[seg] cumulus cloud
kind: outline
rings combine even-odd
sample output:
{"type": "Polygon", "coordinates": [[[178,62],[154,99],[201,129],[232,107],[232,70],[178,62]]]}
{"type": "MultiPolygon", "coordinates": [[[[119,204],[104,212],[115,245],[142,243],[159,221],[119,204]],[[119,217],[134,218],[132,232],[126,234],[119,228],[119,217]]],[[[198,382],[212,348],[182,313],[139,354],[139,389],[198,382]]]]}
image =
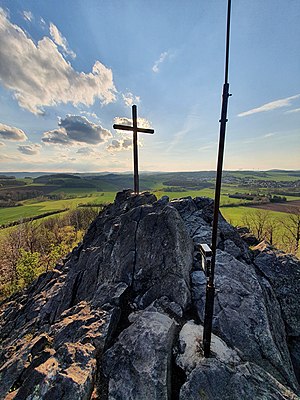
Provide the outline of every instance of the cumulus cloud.
{"type": "Polygon", "coordinates": [[[261,106],[239,114],[237,115],[240,117],[251,115],[257,113],[271,111],[280,108],[290,106],[292,101],[300,97],[300,94],[297,94],[297,95],[282,99],[281,99],[267,103],[261,106]]]}
{"type": "Polygon", "coordinates": [[[83,104],[90,107],[98,98],[103,105],[110,103],[116,100],[112,71],[97,60],[90,73],[78,72],[68,63],[58,49],[57,45],[48,37],[44,37],[35,44],[20,27],[11,23],[3,9],[0,8],[0,81],[5,88],[11,90],[20,106],[35,114],[42,114],[44,106],[54,106],[60,103],[71,103],[75,105],[83,104]]]}
{"type": "Polygon", "coordinates": [[[122,94],[122,97],[126,106],[132,106],[134,104],[138,104],[140,101],[140,97],[138,96],[133,95],[131,92],[126,92],[128,93],[122,94]]]}
{"type": "Polygon", "coordinates": [[[55,129],[50,131],[44,132],[42,139],[43,142],[47,144],[64,145],[70,145],[72,144],[68,136],[66,131],[63,129],[55,129]]]}
{"type": "MultiPolygon", "coordinates": [[[[114,124],[119,124],[123,125],[132,126],[132,119],[125,117],[115,117],[114,120],[114,124]]],[[[137,121],[138,127],[147,129],[152,128],[151,124],[147,119],[143,118],[137,118],[137,121]]]]}
{"type": "Polygon", "coordinates": [[[96,145],[105,142],[112,137],[111,132],[100,125],[95,124],[87,119],[86,117],[77,115],[67,115],[65,119],[60,119],[58,123],[59,128],[43,133],[42,142],[50,144],[69,145],[81,143],[93,144],[96,145]]]}
{"type": "Polygon", "coordinates": [[[41,147],[39,144],[30,144],[26,145],[20,145],[19,144],[18,149],[22,154],[29,155],[34,155],[39,154],[41,147]]]}
{"type": "Polygon", "coordinates": [[[23,11],[23,18],[28,21],[31,22],[33,19],[33,15],[31,11],[23,11]]]}
{"type": "Polygon", "coordinates": [[[111,143],[107,148],[108,151],[112,152],[126,150],[132,148],[132,140],[130,139],[120,139],[122,140],[113,139],[111,143]]]}
{"type": "Polygon", "coordinates": [[[50,34],[53,40],[57,45],[61,47],[64,55],[68,55],[73,58],[77,57],[76,56],[76,55],[69,47],[68,43],[66,39],[61,33],[56,26],[52,23],[50,23],[49,30],[50,30],[50,34]]]}
{"type": "Polygon", "coordinates": [[[89,147],[82,147],[83,148],[79,148],[77,151],[78,154],[85,155],[90,155],[94,153],[94,150],[89,147]]]}
{"type": "Polygon", "coordinates": [[[162,54],[161,52],[159,59],[155,61],[154,66],[153,64],[152,70],[153,72],[158,73],[159,71],[160,64],[162,64],[166,59],[169,55],[169,53],[167,52],[163,52],[162,54]]]}
{"type": "Polygon", "coordinates": [[[0,138],[2,139],[14,141],[23,141],[27,140],[27,136],[26,135],[21,129],[11,126],[10,126],[0,123],[0,138]]]}

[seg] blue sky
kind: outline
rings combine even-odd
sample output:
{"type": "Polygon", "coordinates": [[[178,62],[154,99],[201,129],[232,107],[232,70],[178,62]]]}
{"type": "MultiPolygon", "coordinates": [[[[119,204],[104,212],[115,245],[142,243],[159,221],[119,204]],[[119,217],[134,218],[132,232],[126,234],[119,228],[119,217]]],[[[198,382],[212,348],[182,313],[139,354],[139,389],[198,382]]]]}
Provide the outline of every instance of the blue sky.
{"type": "MultiPolygon", "coordinates": [[[[155,135],[140,134],[140,169],[151,171],[182,171],[216,169],[216,163],[222,88],[224,76],[225,28],[227,0],[199,1],[154,0],[60,1],[2,1],[0,6],[0,171],[67,171],[71,172],[102,171],[129,171],[132,167],[131,135],[113,131],[112,123],[126,123],[131,116],[131,104],[137,103],[141,126],[155,128],[155,135]]],[[[300,0],[233,0],[229,80],[232,96],[229,101],[226,147],[224,169],[300,169],[300,0]]]]}

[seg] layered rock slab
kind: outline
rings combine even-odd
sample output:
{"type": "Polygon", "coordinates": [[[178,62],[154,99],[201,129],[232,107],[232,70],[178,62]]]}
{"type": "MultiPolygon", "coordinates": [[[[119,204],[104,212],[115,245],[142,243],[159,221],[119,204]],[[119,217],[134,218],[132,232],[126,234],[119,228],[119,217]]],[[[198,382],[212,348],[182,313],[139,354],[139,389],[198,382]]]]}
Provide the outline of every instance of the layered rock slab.
{"type": "Polygon", "coordinates": [[[140,313],[136,316],[132,316],[134,322],[129,327],[122,332],[117,341],[103,356],[103,371],[109,380],[109,389],[108,391],[109,399],[114,400],[120,399],[135,400],[151,399],[156,400],[168,400],[170,395],[171,387],[171,362],[172,350],[176,325],[175,321],[166,315],[155,311],[146,311],[140,313]]]}
{"type": "MultiPolygon", "coordinates": [[[[89,398],[96,391],[99,378],[99,366],[103,349],[108,348],[126,324],[126,315],[132,310],[144,309],[158,298],[165,296],[176,312],[182,313],[190,304],[191,298],[189,277],[192,266],[193,244],[176,209],[163,202],[157,202],[155,196],[147,193],[137,196],[127,191],[118,194],[114,203],[106,208],[92,224],[81,245],[70,254],[62,266],[41,276],[27,291],[15,296],[2,306],[1,323],[2,352],[0,349],[0,396],[12,398],[28,398],[35,393],[36,398],[55,399],[59,398],[82,399],[89,398]],[[35,344],[40,342],[40,348],[35,344]]],[[[164,342],[168,344],[164,363],[168,364],[171,352],[173,321],[164,342]]],[[[161,318],[170,319],[162,314],[161,318]]]]}

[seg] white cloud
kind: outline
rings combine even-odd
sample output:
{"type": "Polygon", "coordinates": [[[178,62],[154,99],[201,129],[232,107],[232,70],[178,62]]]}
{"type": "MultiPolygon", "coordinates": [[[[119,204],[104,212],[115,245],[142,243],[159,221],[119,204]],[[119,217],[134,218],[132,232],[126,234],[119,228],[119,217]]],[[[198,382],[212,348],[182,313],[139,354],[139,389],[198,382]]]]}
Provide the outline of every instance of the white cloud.
{"type": "Polygon", "coordinates": [[[55,129],[50,131],[44,132],[42,139],[43,142],[47,144],[64,145],[72,145],[72,143],[69,138],[66,131],[63,129],[55,129]]]}
{"type": "MultiPolygon", "coordinates": [[[[114,120],[114,124],[119,124],[123,125],[132,126],[132,119],[125,117],[115,117],[114,120]]],[[[151,128],[151,124],[147,119],[143,118],[137,118],[137,121],[138,127],[143,128],[147,128],[145,129],[151,128]]]]}
{"type": "Polygon", "coordinates": [[[2,139],[14,141],[23,141],[27,140],[27,136],[26,135],[21,129],[11,126],[10,126],[0,123],[0,138],[2,139]]]}
{"type": "Polygon", "coordinates": [[[48,37],[43,37],[36,45],[21,28],[11,23],[3,9],[0,8],[0,82],[7,89],[12,91],[20,106],[35,114],[42,114],[44,106],[54,106],[60,103],[71,103],[76,106],[82,104],[90,106],[99,98],[103,106],[116,100],[112,71],[103,65],[100,61],[96,61],[90,73],[76,72],[59,51],[55,43],[48,37]]]}
{"type": "Polygon", "coordinates": [[[88,117],[93,118],[99,122],[101,122],[101,121],[97,114],[93,112],[81,111],[80,112],[81,115],[86,115],[88,117]]]}
{"type": "Polygon", "coordinates": [[[278,108],[286,107],[291,105],[292,100],[296,99],[300,97],[300,94],[297,94],[297,95],[267,103],[257,108],[252,109],[248,111],[238,114],[239,117],[241,117],[254,114],[256,113],[269,111],[274,110],[278,108]]]}
{"type": "Polygon", "coordinates": [[[300,112],[300,108],[296,108],[296,109],[289,110],[284,113],[293,113],[300,112]]]}
{"type": "Polygon", "coordinates": [[[108,151],[112,152],[126,150],[132,148],[132,139],[120,139],[122,140],[113,139],[111,143],[107,148],[108,151]]]}
{"type": "Polygon", "coordinates": [[[31,11],[23,11],[23,18],[28,21],[31,22],[33,19],[33,15],[31,11]]]}
{"type": "Polygon", "coordinates": [[[161,52],[159,59],[156,61],[155,62],[152,68],[152,71],[156,73],[160,72],[159,71],[159,67],[161,63],[162,64],[166,59],[169,55],[169,53],[167,52],[163,52],[162,54],[161,52]]]}
{"type": "Polygon", "coordinates": [[[0,147],[3,146],[4,146],[6,145],[2,142],[0,142],[0,147]]]}
{"type": "Polygon", "coordinates": [[[68,55],[73,58],[77,57],[76,56],[76,55],[69,47],[68,43],[66,39],[61,33],[56,26],[52,23],[50,23],[49,30],[50,30],[50,34],[53,40],[57,45],[61,47],[64,55],[68,55]]]}
{"type": "Polygon", "coordinates": [[[82,147],[78,149],[77,152],[78,154],[83,155],[90,155],[94,153],[94,150],[92,148],[88,147],[82,147]]]}
{"type": "Polygon", "coordinates": [[[140,102],[140,98],[139,96],[135,96],[130,92],[126,92],[128,93],[122,94],[122,95],[125,105],[130,107],[131,106],[134,104],[138,104],[140,102]]]}
{"type": "Polygon", "coordinates": [[[268,133],[266,134],[262,137],[267,138],[272,137],[276,135],[275,133],[268,133]]]}
{"type": "Polygon", "coordinates": [[[60,119],[58,123],[59,128],[43,133],[42,142],[50,144],[69,145],[81,143],[85,143],[97,145],[98,144],[103,143],[110,139],[112,136],[111,132],[100,125],[95,124],[88,120],[86,117],[77,115],[67,115],[65,119],[60,119]]]}
{"type": "Polygon", "coordinates": [[[20,145],[19,144],[18,149],[22,154],[29,155],[35,155],[39,154],[41,147],[39,144],[30,144],[26,145],[20,145]]]}

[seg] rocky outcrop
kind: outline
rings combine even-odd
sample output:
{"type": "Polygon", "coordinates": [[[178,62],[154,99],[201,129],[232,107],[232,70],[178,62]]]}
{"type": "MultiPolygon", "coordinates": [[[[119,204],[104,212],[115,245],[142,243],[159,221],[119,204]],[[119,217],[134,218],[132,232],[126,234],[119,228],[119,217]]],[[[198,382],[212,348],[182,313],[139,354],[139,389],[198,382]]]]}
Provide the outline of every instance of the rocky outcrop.
{"type": "Polygon", "coordinates": [[[218,250],[216,268],[216,288],[212,346],[212,358],[204,359],[202,349],[202,329],[206,279],[200,267],[199,243],[210,243],[213,202],[205,198],[186,198],[169,202],[167,197],[158,200],[150,193],[135,195],[128,190],[117,194],[114,203],[106,207],[91,225],[81,245],[74,249],[61,266],[41,276],[25,291],[12,297],[1,305],[0,399],[122,399],[127,400],[162,399],[297,399],[299,394],[299,329],[300,319],[298,301],[300,261],[266,247],[250,251],[236,230],[221,217],[219,227],[218,250]]]}

